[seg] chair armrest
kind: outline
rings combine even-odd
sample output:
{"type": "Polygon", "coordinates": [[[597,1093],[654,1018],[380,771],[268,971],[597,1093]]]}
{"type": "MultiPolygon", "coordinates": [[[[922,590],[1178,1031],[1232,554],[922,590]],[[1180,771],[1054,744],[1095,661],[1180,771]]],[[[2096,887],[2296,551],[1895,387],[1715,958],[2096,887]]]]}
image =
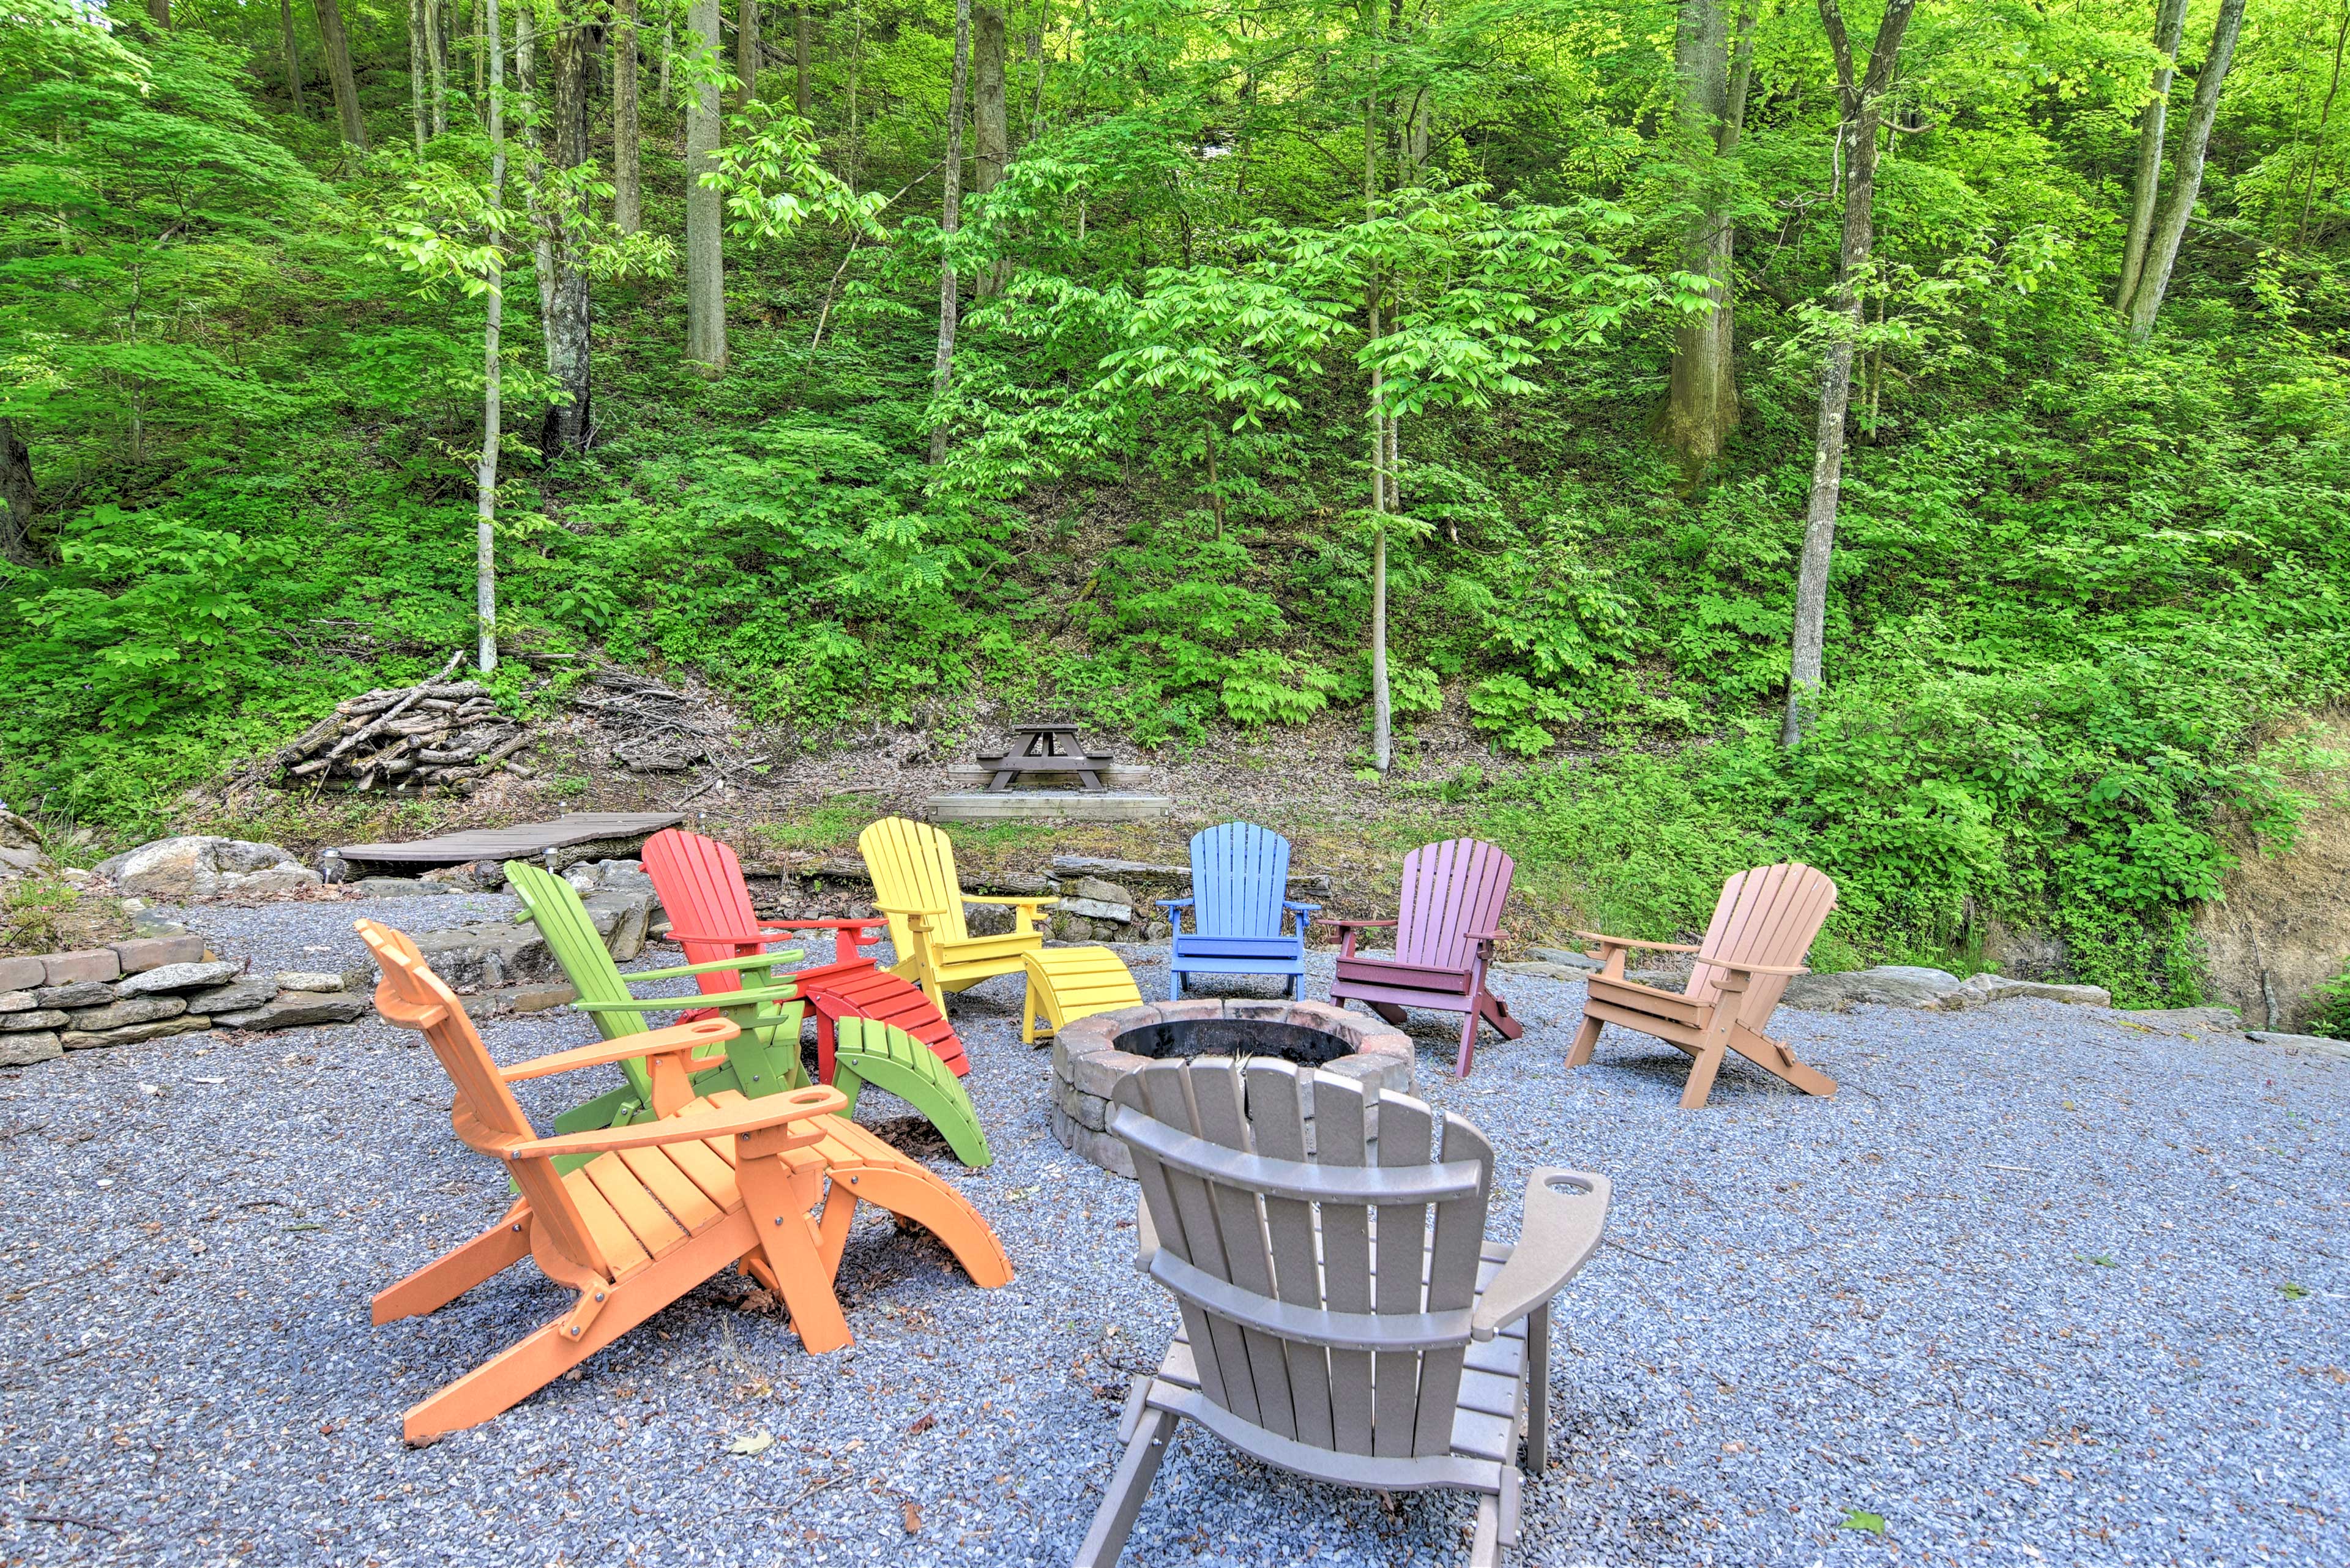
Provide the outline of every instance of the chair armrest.
{"type": "Polygon", "coordinates": [[[1471,931],[1464,933],[1469,939],[1482,943],[1491,943],[1498,940],[1501,934],[1498,930],[1487,930],[1485,931],[1471,931]]]}
{"type": "Polygon", "coordinates": [[[596,1002],[583,1001],[567,1004],[569,1010],[591,1013],[652,1011],[681,1011],[707,1008],[723,1011],[769,1002],[789,1002],[807,1000],[795,986],[704,993],[698,992],[683,996],[596,1002]]]}
{"type": "Polygon", "coordinates": [[[887,923],[877,919],[837,919],[799,920],[767,923],[763,921],[760,928],[763,932],[773,931],[785,932],[814,929],[846,930],[878,930],[887,923]]]}
{"type": "Polygon", "coordinates": [[[847,1108],[847,1096],[839,1089],[818,1085],[766,1096],[701,1113],[518,1142],[497,1151],[509,1161],[646,1147],[738,1136],[788,1123],[837,1113],[847,1108]]]}
{"type": "Polygon", "coordinates": [[[805,954],[797,950],[712,961],[645,971],[629,971],[622,975],[624,981],[663,980],[691,977],[709,972],[720,972],[773,966],[802,958],[805,954]]]}
{"type": "Polygon", "coordinates": [[[1303,903],[1284,899],[1283,908],[1286,910],[1293,912],[1310,915],[1320,911],[1322,906],[1315,903],[1303,903]]]}
{"type": "Polygon", "coordinates": [[[1341,930],[1360,928],[1393,928],[1399,922],[1394,919],[1340,919],[1327,922],[1341,930]]]}
{"type": "Polygon", "coordinates": [[[1695,961],[1714,967],[1751,974],[1774,976],[1795,976],[1810,972],[1807,967],[1801,965],[1767,965],[1711,957],[1700,952],[1695,961]]]}
{"type": "Polygon", "coordinates": [[[1149,1202],[1138,1189],[1137,1217],[1136,1223],[1138,1231],[1135,1267],[1139,1272],[1148,1273],[1159,1247],[1159,1236],[1149,1212],[1149,1202]]]}
{"type": "Polygon", "coordinates": [[[988,897],[962,895],[962,902],[974,904],[1036,908],[1055,904],[1060,901],[1058,896],[1022,897],[988,897]]]}
{"type": "Polygon", "coordinates": [[[733,1040],[740,1032],[737,1025],[722,1017],[679,1024],[542,1056],[498,1070],[501,1079],[509,1083],[542,1077],[589,1066],[608,1064],[632,1058],[678,1052],[685,1053],[733,1040]]]}
{"type": "Polygon", "coordinates": [[[1558,1168],[1537,1168],[1528,1177],[1520,1239],[1511,1257],[1479,1298],[1471,1317],[1471,1337],[1480,1342],[1490,1341],[1499,1330],[1550,1301],[1573,1277],[1598,1244],[1610,1199],[1611,1185],[1606,1177],[1558,1168]]]}
{"type": "Polygon", "coordinates": [[[1171,913],[1178,909],[1193,908],[1197,898],[1191,897],[1180,898],[1157,899],[1152,901],[1156,906],[1171,913]]]}
{"type": "Polygon", "coordinates": [[[1577,929],[1571,931],[1572,935],[1615,947],[1640,949],[1646,950],[1694,953],[1701,950],[1698,946],[1648,941],[1609,935],[1598,932],[1577,929]]]}

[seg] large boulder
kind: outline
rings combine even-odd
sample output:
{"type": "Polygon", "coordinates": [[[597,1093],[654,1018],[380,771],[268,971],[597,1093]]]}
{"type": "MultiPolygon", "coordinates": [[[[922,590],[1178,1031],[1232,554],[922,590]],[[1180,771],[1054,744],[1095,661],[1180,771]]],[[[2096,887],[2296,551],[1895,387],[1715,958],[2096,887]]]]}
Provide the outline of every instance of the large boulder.
{"type": "Polygon", "coordinates": [[[562,971],[534,925],[499,921],[478,923],[414,934],[414,941],[426,963],[454,991],[493,990],[515,984],[562,979],[562,971]]]}
{"type": "Polygon", "coordinates": [[[2018,998],[2109,1007],[2111,995],[2101,987],[2014,979],[1993,973],[1980,973],[1964,980],[1939,969],[1918,966],[1880,966],[1864,971],[1800,975],[1791,981],[1782,1000],[1784,1005],[1808,1011],[1844,1012],[1860,1003],[1953,1011],[2018,998]]]}
{"type": "Polygon", "coordinates": [[[12,811],[0,807],[0,880],[16,879],[48,868],[52,863],[43,850],[37,832],[28,821],[12,811]]]}
{"type": "Polygon", "coordinates": [[[1925,1009],[1939,1009],[1965,984],[1957,975],[1937,969],[1919,966],[1880,966],[1867,970],[1837,973],[1816,973],[1796,976],[1790,982],[1783,997],[1783,1004],[1798,1010],[1842,1012],[1859,1002],[1925,1009]]]}
{"type": "Polygon", "coordinates": [[[279,895],[319,885],[321,877],[278,846],[207,836],[181,836],[147,844],[100,863],[94,873],[111,879],[122,893],[139,898],[179,901],[223,898],[279,895]]]}

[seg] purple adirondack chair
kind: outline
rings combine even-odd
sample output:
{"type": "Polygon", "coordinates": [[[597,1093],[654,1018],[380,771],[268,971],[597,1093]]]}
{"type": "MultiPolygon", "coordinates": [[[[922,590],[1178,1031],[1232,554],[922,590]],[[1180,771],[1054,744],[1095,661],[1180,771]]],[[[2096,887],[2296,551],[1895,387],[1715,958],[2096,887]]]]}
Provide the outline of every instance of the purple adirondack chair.
{"type": "Polygon", "coordinates": [[[1465,1077],[1471,1068],[1476,1026],[1481,1017],[1508,1039],[1520,1038],[1523,1028],[1486,984],[1488,964],[1513,876],[1514,861],[1496,846],[1470,838],[1424,845],[1405,857],[1398,920],[1336,920],[1344,938],[1331,994],[1334,1003],[1357,999],[1390,1023],[1401,1023],[1407,1006],[1465,1014],[1456,1072],[1465,1077]],[[1397,928],[1396,952],[1392,960],[1355,956],[1357,929],[1388,927],[1397,928]]]}

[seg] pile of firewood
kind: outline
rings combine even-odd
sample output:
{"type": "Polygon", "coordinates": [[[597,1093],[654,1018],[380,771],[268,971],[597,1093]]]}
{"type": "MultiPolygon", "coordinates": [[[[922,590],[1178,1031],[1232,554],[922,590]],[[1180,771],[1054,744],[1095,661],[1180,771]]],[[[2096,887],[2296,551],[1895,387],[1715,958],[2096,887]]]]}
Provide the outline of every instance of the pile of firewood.
{"type": "Polygon", "coordinates": [[[284,785],[365,792],[381,788],[399,791],[440,787],[469,794],[482,778],[501,768],[528,777],[532,770],[506,760],[535,738],[519,722],[498,714],[485,689],[477,682],[447,680],[458,665],[459,655],[431,680],[402,688],[377,689],[339,703],[334,711],[276,753],[269,769],[284,785]]]}

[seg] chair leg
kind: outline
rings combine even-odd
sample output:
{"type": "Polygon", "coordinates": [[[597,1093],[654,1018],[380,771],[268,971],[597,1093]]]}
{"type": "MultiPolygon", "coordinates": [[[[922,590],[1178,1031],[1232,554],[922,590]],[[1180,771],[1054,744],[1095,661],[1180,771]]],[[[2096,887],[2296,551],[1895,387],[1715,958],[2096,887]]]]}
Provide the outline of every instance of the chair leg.
{"type": "Polygon", "coordinates": [[[1472,1066],[1476,1028],[1479,1015],[1473,1004],[1464,1016],[1456,1064],[1456,1075],[1464,1079],[1470,1073],[1472,1066]]]}
{"type": "Polygon", "coordinates": [[[1478,1001],[1479,1010],[1485,1019],[1504,1039],[1513,1040],[1523,1037],[1523,1026],[1510,1014],[1506,1002],[1499,996],[1487,990],[1480,992],[1478,1001]]]}
{"type": "Polygon", "coordinates": [[[1710,1037],[1695,1054],[1689,1079],[1679,1103],[1681,1109],[1701,1108],[1706,1103],[1713,1082],[1722,1063],[1727,1043],[1719,1037],[1710,1037]]]}
{"type": "Polygon", "coordinates": [[[495,1227],[378,1293],[372,1300],[372,1323],[379,1324],[433,1312],[531,1253],[526,1204],[517,1202],[495,1227]]]}
{"type": "Polygon", "coordinates": [[[992,1288],[1010,1282],[1014,1271],[998,1238],[969,1201],[931,1172],[912,1168],[868,1165],[832,1170],[833,1192],[841,1192],[844,1180],[854,1178],[854,1196],[921,1225],[947,1247],[976,1285],[992,1288]]]}
{"type": "Polygon", "coordinates": [[[1170,963],[1169,998],[1170,1002],[1180,1002],[1182,998],[1184,971],[1173,968],[1170,963]]]}
{"type": "Polygon", "coordinates": [[[1171,1411],[1149,1410],[1124,1452],[1086,1537],[1076,1555],[1073,1568],[1114,1568],[1173,1436],[1179,1419],[1171,1411]]]}
{"type": "Polygon", "coordinates": [[[1590,1061],[1594,1047],[1603,1026],[1603,1022],[1586,1013],[1572,1042],[1565,1064],[1571,1069],[1586,1064],[1590,1061]]]}
{"type": "Polygon", "coordinates": [[[1490,1494],[1480,1494],[1470,1561],[1472,1568],[1500,1568],[1500,1542],[1501,1506],[1499,1497],[1490,1494]]]}
{"type": "Polygon", "coordinates": [[[742,1158],[736,1167],[737,1183],[761,1248],[795,1331],[809,1353],[819,1354],[847,1345],[853,1339],[834,1291],[832,1272],[824,1266],[819,1236],[808,1220],[804,1204],[795,1201],[790,1177],[775,1158],[742,1158]]]}
{"type": "Polygon", "coordinates": [[[1407,1017],[1406,1010],[1400,1006],[1391,1003],[1380,1002],[1367,1002],[1366,1005],[1376,1014],[1390,1024],[1400,1026],[1405,1023],[1407,1017]]]}
{"type": "Polygon", "coordinates": [[[1807,1095],[1833,1098],[1837,1087],[1835,1081],[1798,1059],[1784,1043],[1740,1024],[1734,1027],[1729,1039],[1731,1049],[1807,1095]]]}
{"type": "Polygon", "coordinates": [[[525,1398],[595,1352],[585,1342],[573,1340],[561,1320],[546,1324],[484,1366],[444,1386],[405,1413],[403,1438],[412,1445],[483,1423],[525,1398]]]}
{"type": "Polygon", "coordinates": [[[1548,1383],[1550,1308],[1547,1303],[1530,1313],[1526,1320],[1527,1351],[1527,1402],[1525,1440],[1528,1468],[1538,1480],[1547,1467],[1547,1434],[1550,1391],[1548,1383]]]}

